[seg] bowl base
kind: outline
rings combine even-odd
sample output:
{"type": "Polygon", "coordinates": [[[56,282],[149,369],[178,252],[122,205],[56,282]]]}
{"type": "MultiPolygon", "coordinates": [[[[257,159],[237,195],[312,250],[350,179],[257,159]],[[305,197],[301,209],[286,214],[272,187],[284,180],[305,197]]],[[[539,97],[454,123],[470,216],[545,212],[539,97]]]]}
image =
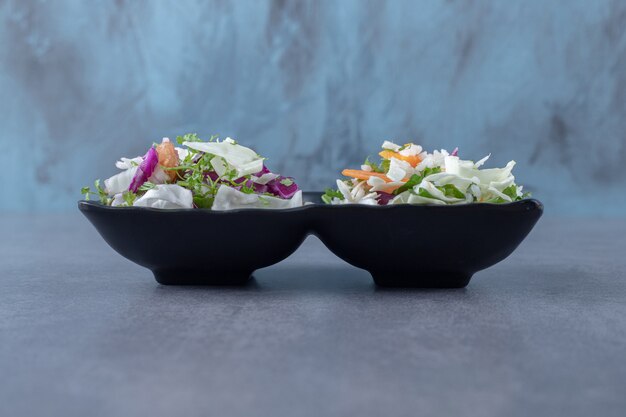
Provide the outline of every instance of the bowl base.
{"type": "Polygon", "coordinates": [[[463,288],[467,286],[473,274],[463,273],[436,272],[432,273],[426,273],[418,275],[408,274],[403,274],[397,275],[385,273],[372,273],[373,279],[377,286],[386,287],[425,288],[463,288]]]}
{"type": "Polygon", "coordinates": [[[225,272],[217,273],[209,271],[181,271],[179,270],[171,271],[156,270],[152,271],[157,282],[162,285],[176,285],[199,286],[241,286],[247,284],[252,277],[252,273],[248,272],[225,272]]]}

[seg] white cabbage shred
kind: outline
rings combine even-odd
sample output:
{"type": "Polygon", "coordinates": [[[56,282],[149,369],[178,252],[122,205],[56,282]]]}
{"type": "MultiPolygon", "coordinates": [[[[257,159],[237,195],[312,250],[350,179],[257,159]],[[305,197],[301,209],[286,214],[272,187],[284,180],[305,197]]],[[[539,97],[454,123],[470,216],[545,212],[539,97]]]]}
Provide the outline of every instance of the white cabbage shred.
{"type": "MultiPolygon", "coordinates": [[[[142,155],[132,158],[121,157],[114,165],[122,171],[105,180],[103,189],[106,203],[116,207],[128,205],[161,209],[194,208],[194,195],[190,189],[176,184],[172,184],[167,172],[158,163],[149,179],[143,194],[136,195],[127,192],[143,159],[142,155]]],[[[195,151],[211,155],[210,164],[215,175],[219,178],[248,178],[250,182],[262,187],[280,178],[278,174],[266,172],[258,176],[252,175],[263,171],[263,158],[251,149],[240,145],[233,139],[227,138],[222,141],[217,140],[207,142],[183,141],[184,148],[175,147],[179,160],[183,161],[195,151]]],[[[283,209],[303,206],[302,192],[298,191],[289,199],[261,193],[244,193],[219,181],[211,207],[212,210],[227,210],[243,208],[283,209]]],[[[207,193],[209,189],[208,185],[200,187],[202,192],[207,193]]],[[[169,142],[169,138],[163,138],[163,143],[169,142]]]]}
{"type": "Polygon", "coordinates": [[[146,207],[164,209],[168,209],[193,208],[193,197],[191,191],[176,184],[160,184],[149,190],[142,196],[135,200],[133,206],[142,207],[146,207]]]}
{"type": "Polygon", "coordinates": [[[302,206],[302,191],[298,191],[289,199],[283,199],[276,197],[264,195],[244,193],[231,187],[222,185],[218,190],[213,203],[212,210],[220,211],[244,208],[271,209],[284,209],[302,206]]]}
{"type": "MultiPolygon", "coordinates": [[[[510,202],[523,198],[522,187],[515,184],[515,178],[512,172],[516,161],[511,161],[503,168],[481,169],[491,155],[488,155],[476,162],[461,159],[443,149],[428,153],[424,151],[421,146],[413,144],[399,145],[385,140],[381,147],[387,153],[380,153],[385,157],[389,155],[388,151],[395,152],[397,157],[388,157],[386,167],[367,179],[355,179],[337,180],[337,191],[333,194],[327,195],[325,201],[331,204],[378,204],[382,193],[392,194],[387,204],[426,204],[437,205],[464,204],[478,202],[510,202]],[[401,157],[420,157],[412,165],[401,157]],[[403,188],[398,189],[416,176],[419,178],[403,188]]],[[[365,174],[374,171],[369,163],[360,167],[365,174]]]]}
{"type": "Polygon", "coordinates": [[[228,138],[223,141],[209,142],[184,142],[183,145],[195,150],[215,155],[222,158],[237,170],[237,176],[241,177],[247,175],[256,173],[262,170],[263,166],[263,158],[259,156],[256,152],[249,148],[240,145],[230,138],[228,138]]]}

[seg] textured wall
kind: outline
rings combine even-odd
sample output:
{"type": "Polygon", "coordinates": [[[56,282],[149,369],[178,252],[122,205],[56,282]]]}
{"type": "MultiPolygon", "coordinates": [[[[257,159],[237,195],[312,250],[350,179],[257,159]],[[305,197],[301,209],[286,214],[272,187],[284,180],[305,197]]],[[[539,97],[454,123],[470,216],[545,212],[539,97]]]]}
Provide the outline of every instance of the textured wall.
{"type": "Polygon", "coordinates": [[[80,186],[113,173],[116,157],[141,155],[150,141],[188,131],[233,136],[269,157],[269,167],[294,176],[309,190],[331,185],[342,167],[359,163],[368,153],[373,155],[382,139],[414,139],[429,148],[460,146],[462,155],[476,159],[492,151],[494,164],[517,159],[517,178],[554,213],[626,213],[626,2],[622,0],[516,1],[425,0],[233,1],[0,1],[0,162],[6,177],[1,183],[0,210],[73,210],[80,186]]]}

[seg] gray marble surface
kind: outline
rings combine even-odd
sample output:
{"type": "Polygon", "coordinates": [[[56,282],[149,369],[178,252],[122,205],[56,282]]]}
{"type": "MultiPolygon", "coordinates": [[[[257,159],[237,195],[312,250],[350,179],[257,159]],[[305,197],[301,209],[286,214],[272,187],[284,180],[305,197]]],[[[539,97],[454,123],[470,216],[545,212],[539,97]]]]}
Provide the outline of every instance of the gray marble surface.
{"type": "Polygon", "coordinates": [[[379,416],[452,415],[475,416],[623,416],[626,403],[626,220],[542,219],[533,233],[509,259],[477,275],[465,290],[385,290],[374,287],[367,273],[351,268],[328,252],[317,239],[309,238],[300,250],[283,263],[257,272],[255,281],[243,288],[182,288],[157,286],[149,272],[128,262],[109,249],[86,221],[77,215],[2,216],[0,224],[0,416],[207,416],[379,416]]]}

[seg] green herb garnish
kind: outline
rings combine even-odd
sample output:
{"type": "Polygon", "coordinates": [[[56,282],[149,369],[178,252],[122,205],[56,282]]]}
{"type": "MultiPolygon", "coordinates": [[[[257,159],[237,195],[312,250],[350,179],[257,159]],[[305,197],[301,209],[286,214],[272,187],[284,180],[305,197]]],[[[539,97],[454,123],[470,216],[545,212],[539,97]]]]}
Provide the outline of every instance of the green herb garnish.
{"type": "Polygon", "coordinates": [[[105,205],[109,205],[111,200],[108,194],[100,184],[100,180],[98,179],[94,181],[95,191],[92,191],[90,187],[86,186],[81,188],[81,192],[84,196],[85,200],[90,201],[90,195],[97,195],[100,202],[105,205]]]}
{"type": "Polygon", "coordinates": [[[334,189],[328,188],[327,188],[322,196],[322,201],[326,204],[331,204],[331,202],[335,197],[341,200],[345,200],[343,194],[339,191],[334,189]]]}
{"type": "Polygon", "coordinates": [[[122,195],[123,199],[127,206],[133,206],[134,203],[137,197],[138,196],[134,193],[130,191],[125,191],[122,195]]]}
{"type": "Polygon", "coordinates": [[[465,194],[458,189],[457,187],[452,184],[445,184],[445,185],[437,187],[436,188],[443,192],[446,197],[456,198],[463,199],[465,198],[465,194]]]}
{"type": "Polygon", "coordinates": [[[420,184],[424,178],[430,175],[442,172],[441,167],[435,167],[433,168],[426,168],[418,174],[413,174],[407,182],[393,192],[394,195],[397,195],[403,192],[411,189],[420,184]]]}
{"type": "Polygon", "coordinates": [[[368,156],[364,162],[363,165],[369,166],[372,170],[372,172],[383,173],[384,173],[383,169],[378,165],[370,161],[368,156]]]}

